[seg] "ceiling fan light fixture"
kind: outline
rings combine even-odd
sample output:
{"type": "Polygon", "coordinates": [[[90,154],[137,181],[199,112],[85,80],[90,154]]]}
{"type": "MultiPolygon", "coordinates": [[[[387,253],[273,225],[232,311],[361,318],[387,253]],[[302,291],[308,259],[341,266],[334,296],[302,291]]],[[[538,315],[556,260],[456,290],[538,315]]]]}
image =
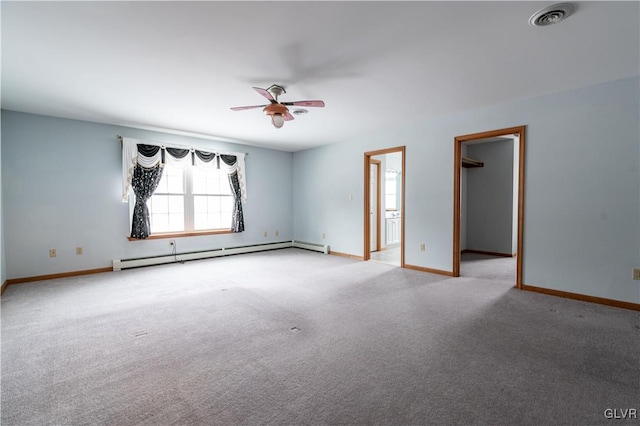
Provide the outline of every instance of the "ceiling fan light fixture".
{"type": "Polygon", "coordinates": [[[279,128],[283,127],[284,122],[284,118],[282,114],[277,113],[272,115],[271,114],[272,123],[274,127],[279,129],[279,128]]]}
{"type": "Polygon", "coordinates": [[[284,115],[288,113],[288,108],[281,104],[275,103],[266,106],[263,110],[265,114],[271,116],[272,125],[276,128],[281,128],[284,123],[284,115]]]}

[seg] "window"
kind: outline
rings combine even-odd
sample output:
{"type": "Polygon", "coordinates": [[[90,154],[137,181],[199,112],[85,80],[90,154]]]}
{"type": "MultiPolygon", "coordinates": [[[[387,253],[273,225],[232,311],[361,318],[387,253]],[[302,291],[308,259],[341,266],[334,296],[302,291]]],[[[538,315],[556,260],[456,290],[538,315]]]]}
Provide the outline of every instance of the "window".
{"type": "Polygon", "coordinates": [[[231,229],[234,202],[229,182],[229,178],[225,170],[215,168],[177,167],[168,162],[164,166],[162,177],[156,190],[148,202],[152,234],[178,232],[187,232],[226,229],[231,229]]]}
{"type": "Polygon", "coordinates": [[[217,169],[206,169],[190,168],[193,183],[192,187],[194,212],[194,230],[231,228],[233,206],[233,198],[231,192],[228,175],[224,172],[217,169]]]}
{"type": "Polygon", "coordinates": [[[137,139],[121,138],[122,144],[123,202],[130,202],[131,232],[128,240],[137,240],[149,238],[165,238],[178,234],[182,236],[245,232],[242,203],[246,201],[245,153],[229,153],[213,152],[191,148],[142,143],[137,139]]]}
{"type": "Polygon", "coordinates": [[[182,231],[186,231],[185,222],[185,181],[185,170],[165,165],[161,179],[156,190],[148,202],[151,226],[153,233],[161,233],[182,231]]]}

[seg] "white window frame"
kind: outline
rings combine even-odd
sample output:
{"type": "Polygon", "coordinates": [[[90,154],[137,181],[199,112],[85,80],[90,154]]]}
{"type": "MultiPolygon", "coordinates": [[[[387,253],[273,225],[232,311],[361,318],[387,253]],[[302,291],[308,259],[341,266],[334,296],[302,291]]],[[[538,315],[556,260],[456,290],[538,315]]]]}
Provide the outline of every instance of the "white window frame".
{"type": "MultiPolygon", "coordinates": [[[[153,232],[153,224],[151,227],[151,233],[147,239],[166,238],[184,236],[203,235],[231,233],[232,219],[232,211],[229,219],[229,226],[222,228],[201,229],[195,230],[195,215],[194,196],[199,196],[204,195],[209,196],[228,197],[233,201],[233,195],[229,184],[229,194],[193,194],[193,174],[194,166],[187,166],[182,168],[183,178],[183,194],[182,192],[184,209],[184,229],[177,231],[153,232]]],[[[135,204],[135,194],[129,200],[129,228],[131,229],[131,223],[133,211],[135,204]]],[[[176,193],[154,193],[148,201],[152,201],[153,195],[176,195],[176,193]]],[[[208,170],[214,170],[227,176],[227,173],[223,170],[213,168],[208,170]]],[[[164,167],[173,167],[165,163],[164,167]]],[[[173,169],[181,169],[174,166],[173,169]]],[[[150,215],[152,214],[150,209],[150,215]]]]}

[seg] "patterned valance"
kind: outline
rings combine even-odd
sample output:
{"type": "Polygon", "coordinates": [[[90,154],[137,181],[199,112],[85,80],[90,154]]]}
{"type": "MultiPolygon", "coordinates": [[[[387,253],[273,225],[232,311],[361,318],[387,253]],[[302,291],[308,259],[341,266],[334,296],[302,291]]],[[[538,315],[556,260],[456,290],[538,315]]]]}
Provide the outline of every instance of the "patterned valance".
{"type": "Polygon", "coordinates": [[[130,138],[122,138],[122,162],[123,186],[122,201],[127,202],[132,189],[132,181],[136,164],[146,168],[152,168],[159,164],[170,162],[173,166],[181,167],[192,166],[204,168],[224,168],[230,176],[236,171],[243,203],[247,201],[245,166],[245,153],[235,153],[211,151],[177,145],[139,140],[130,138]]]}

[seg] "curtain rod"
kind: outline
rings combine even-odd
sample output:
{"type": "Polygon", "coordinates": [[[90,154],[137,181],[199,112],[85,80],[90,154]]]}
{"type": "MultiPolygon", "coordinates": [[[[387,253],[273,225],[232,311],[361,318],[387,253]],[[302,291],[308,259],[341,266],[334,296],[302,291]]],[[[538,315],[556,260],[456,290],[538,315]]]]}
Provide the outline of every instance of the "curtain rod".
{"type": "MultiPolygon", "coordinates": [[[[116,135],[118,141],[121,145],[123,142],[123,137],[120,135],[116,135]]],[[[248,152],[244,152],[245,156],[248,156],[249,154],[248,152]]]]}

